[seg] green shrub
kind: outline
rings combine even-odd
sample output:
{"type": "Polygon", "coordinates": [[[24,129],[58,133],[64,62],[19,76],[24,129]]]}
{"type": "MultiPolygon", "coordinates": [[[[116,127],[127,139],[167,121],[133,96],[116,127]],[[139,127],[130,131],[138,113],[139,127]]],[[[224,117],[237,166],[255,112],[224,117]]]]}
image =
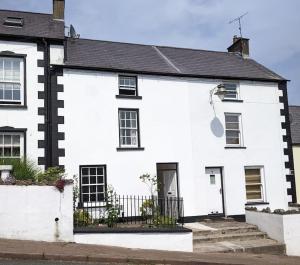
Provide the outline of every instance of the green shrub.
{"type": "Polygon", "coordinates": [[[81,210],[83,209],[79,209],[75,211],[74,210],[73,216],[74,220],[74,224],[79,227],[86,226],[92,224],[92,219],[89,214],[88,212],[81,210]]]}
{"type": "Polygon", "coordinates": [[[60,179],[63,179],[65,174],[64,169],[57,167],[49,167],[47,170],[37,175],[37,182],[54,182],[60,179]]]}
{"type": "Polygon", "coordinates": [[[157,215],[159,216],[154,216],[153,219],[153,225],[157,227],[171,226],[175,226],[176,224],[176,219],[169,216],[157,215]]]}
{"type": "Polygon", "coordinates": [[[12,175],[16,180],[30,180],[35,181],[38,174],[40,174],[40,170],[38,166],[32,161],[28,159],[2,159],[4,160],[0,160],[0,164],[3,165],[11,165],[13,166],[12,175]]]}

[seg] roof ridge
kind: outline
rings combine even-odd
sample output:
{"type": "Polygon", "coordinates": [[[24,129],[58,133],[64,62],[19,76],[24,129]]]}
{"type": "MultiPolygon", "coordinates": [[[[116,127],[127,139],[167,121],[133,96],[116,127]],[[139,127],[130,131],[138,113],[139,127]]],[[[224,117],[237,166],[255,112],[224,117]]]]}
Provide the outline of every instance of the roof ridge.
{"type": "Polygon", "coordinates": [[[8,12],[12,12],[25,13],[30,14],[45,15],[49,15],[53,16],[51,15],[53,14],[49,13],[33,12],[29,11],[13,10],[4,9],[0,9],[0,13],[1,11],[8,12]]]}
{"type": "Polygon", "coordinates": [[[167,63],[168,64],[179,73],[182,73],[180,69],[170,60],[172,59],[169,59],[162,51],[161,52],[157,46],[152,46],[155,51],[159,54],[159,56],[163,58],[167,63]]]}
{"type": "MultiPolygon", "coordinates": [[[[95,39],[81,38],[77,39],[80,40],[89,41],[102,42],[113,43],[124,44],[135,45],[151,47],[156,46],[154,47],[161,48],[169,48],[185,50],[189,50],[200,51],[216,53],[221,53],[231,55],[233,54],[228,52],[222,51],[218,51],[201,49],[184,47],[166,46],[162,45],[148,44],[137,43],[127,42],[117,41],[103,40],[95,39]]],[[[71,37],[66,37],[69,38],[71,37]]],[[[235,53],[234,55],[236,55],[235,53]]]]}

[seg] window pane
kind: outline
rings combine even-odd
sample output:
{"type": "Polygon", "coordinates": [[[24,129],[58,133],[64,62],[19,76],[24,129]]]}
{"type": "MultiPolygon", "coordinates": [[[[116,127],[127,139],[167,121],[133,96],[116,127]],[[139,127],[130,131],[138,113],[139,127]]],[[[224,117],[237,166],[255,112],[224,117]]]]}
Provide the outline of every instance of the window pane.
{"type": "Polygon", "coordinates": [[[89,191],[89,187],[87,186],[82,186],[82,193],[88,193],[89,191]]]}
{"type": "Polygon", "coordinates": [[[11,139],[12,141],[12,136],[10,135],[4,135],[4,144],[7,145],[11,145],[12,143],[12,142],[11,139]]]}
{"type": "Polygon", "coordinates": [[[225,117],[225,121],[228,122],[237,122],[238,124],[239,120],[239,115],[227,115],[226,113],[225,117]]]}
{"type": "Polygon", "coordinates": [[[87,194],[83,194],[82,198],[83,200],[83,202],[89,202],[89,195],[87,194]]]}
{"type": "Polygon", "coordinates": [[[90,168],[90,175],[96,175],[96,168],[90,168]]]}
{"type": "Polygon", "coordinates": [[[0,135],[0,145],[3,145],[3,140],[4,136],[2,135],[0,135]]]}
{"type": "Polygon", "coordinates": [[[226,129],[234,129],[238,130],[239,128],[239,123],[226,123],[226,129]]]}
{"type": "Polygon", "coordinates": [[[4,156],[7,157],[11,157],[12,153],[11,152],[11,147],[4,147],[4,156]]]}
{"type": "Polygon", "coordinates": [[[4,99],[7,100],[12,100],[13,99],[12,96],[12,90],[11,89],[7,90],[8,89],[4,90],[4,99]]]}
{"type": "Polygon", "coordinates": [[[96,182],[96,176],[91,176],[90,179],[90,184],[95,184],[96,182]]]}
{"type": "Polygon", "coordinates": [[[104,201],[104,194],[102,193],[98,194],[97,193],[97,197],[98,201],[104,201]]]}
{"type": "Polygon", "coordinates": [[[4,90],[0,88],[0,100],[3,100],[4,98],[4,90]]]}
{"type": "Polygon", "coordinates": [[[82,177],[82,184],[89,184],[89,178],[87,177],[82,177]]]}
{"type": "Polygon", "coordinates": [[[20,60],[18,59],[13,59],[12,64],[13,64],[12,66],[13,70],[12,68],[13,73],[12,78],[13,81],[20,81],[20,60]]]}
{"type": "Polygon", "coordinates": [[[104,186],[102,185],[98,185],[97,188],[97,192],[102,192],[100,193],[104,192],[104,186]]]}
{"type": "Polygon", "coordinates": [[[90,201],[95,202],[96,200],[96,194],[90,194],[90,201]]]}
{"type": "Polygon", "coordinates": [[[20,157],[20,147],[13,147],[12,150],[12,156],[16,157],[20,157]]]}
{"type": "Polygon", "coordinates": [[[0,157],[2,157],[4,153],[4,150],[1,146],[0,148],[0,157]]]}
{"type": "Polygon", "coordinates": [[[226,133],[226,137],[229,138],[239,138],[239,131],[237,131],[227,130],[226,133]]]}
{"type": "Polygon", "coordinates": [[[16,100],[20,100],[21,99],[20,94],[20,90],[13,90],[13,98],[11,99],[16,100]]]}
{"type": "Polygon", "coordinates": [[[89,169],[87,168],[82,168],[82,175],[88,175],[89,173],[89,169]]]}
{"type": "Polygon", "coordinates": [[[97,178],[97,182],[98,184],[101,183],[101,184],[104,183],[104,177],[102,176],[98,176],[97,178]]]}
{"type": "Polygon", "coordinates": [[[96,185],[92,185],[91,187],[90,185],[90,193],[96,193],[96,185]]]}
{"type": "Polygon", "coordinates": [[[12,69],[12,64],[11,59],[10,61],[7,57],[5,60],[4,58],[4,80],[7,81],[12,81],[13,74],[12,69]]]}
{"type": "Polygon", "coordinates": [[[231,145],[236,145],[240,144],[239,139],[240,138],[226,138],[226,144],[230,145],[233,144],[231,145]]]}
{"type": "Polygon", "coordinates": [[[102,167],[98,167],[97,170],[97,174],[99,175],[103,175],[103,168],[102,167]]]}

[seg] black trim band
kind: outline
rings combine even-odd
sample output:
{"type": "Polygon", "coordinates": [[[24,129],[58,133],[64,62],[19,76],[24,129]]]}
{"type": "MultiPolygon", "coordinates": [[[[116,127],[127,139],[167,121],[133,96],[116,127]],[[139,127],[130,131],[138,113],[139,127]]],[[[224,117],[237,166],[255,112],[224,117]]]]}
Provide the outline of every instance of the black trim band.
{"type": "MultiPolygon", "coordinates": [[[[287,156],[288,156],[288,161],[284,164],[286,169],[290,169],[290,172],[294,172],[293,152],[292,147],[291,133],[290,126],[290,120],[288,103],[287,88],[287,81],[283,81],[278,84],[278,89],[282,92],[282,96],[279,97],[279,102],[284,104],[284,108],[280,110],[280,114],[285,118],[285,122],[281,122],[281,128],[286,130],[286,135],[283,136],[282,139],[287,145],[287,146],[288,147],[283,149],[283,154],[287,156]]],[[[292,197],[292,203],[296,203],[297,201],[296,191],[295,176],[293,175],[286,175],[286,182],[290,182],[291,188],[287,188],[287,195],[291,195],[292,197]]]]}

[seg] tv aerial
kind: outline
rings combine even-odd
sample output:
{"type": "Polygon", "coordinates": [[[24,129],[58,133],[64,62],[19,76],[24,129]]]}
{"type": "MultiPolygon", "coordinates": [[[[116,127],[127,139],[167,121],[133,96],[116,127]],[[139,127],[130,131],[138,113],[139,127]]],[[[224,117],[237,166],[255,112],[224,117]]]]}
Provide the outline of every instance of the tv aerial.
{"type": "Polygon", "coordinates": [[[241,39],[242,37],[242,28],[241,19],[249,13],[247,12],[238,17],[230,21],[229,24],[231,24],[235,22],[238,22],[239,24],[239,29],[241,39]]]}
{"type": "Polygon", "coordinates": [[[73,25],[71,24],[69,28],[69,32],[68,33],[69,37],[74,38],[72,39],[76,39],[80,37],[80,35],[76,33],[76,31],[73,25]]]}

